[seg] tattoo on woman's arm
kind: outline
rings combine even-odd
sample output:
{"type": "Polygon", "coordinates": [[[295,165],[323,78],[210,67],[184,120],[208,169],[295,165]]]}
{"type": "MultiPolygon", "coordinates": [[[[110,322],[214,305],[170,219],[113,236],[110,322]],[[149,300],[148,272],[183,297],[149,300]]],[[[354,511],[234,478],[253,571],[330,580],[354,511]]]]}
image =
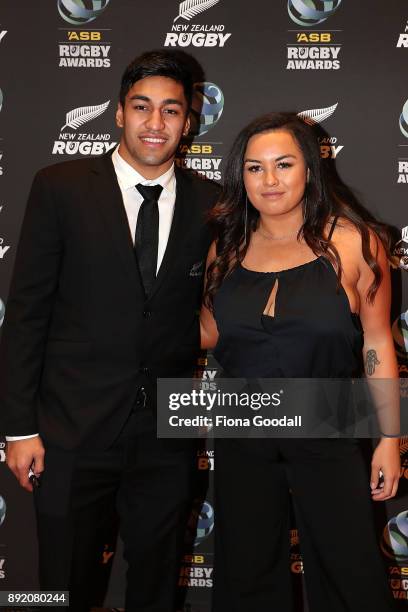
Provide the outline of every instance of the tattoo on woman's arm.
{"type": "Polygon", "coordinates": [[[366,354],[366,359],[365,364],[366,372],[369,376],[373,375],[375,371],[375,367],[380,364],[380,361],[378,360],[376,351],[373,349],[369,349],[366,354]]]}

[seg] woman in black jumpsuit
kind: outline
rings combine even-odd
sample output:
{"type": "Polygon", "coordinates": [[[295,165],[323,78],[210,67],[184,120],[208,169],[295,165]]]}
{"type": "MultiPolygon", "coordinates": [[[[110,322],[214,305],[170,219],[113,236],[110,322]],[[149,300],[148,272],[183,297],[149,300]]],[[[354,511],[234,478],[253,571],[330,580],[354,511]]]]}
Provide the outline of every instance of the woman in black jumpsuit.
{"type": "MultiPolygon", "coordinates": [[[[389,276],[384,247],[380,237],[384,229],[352,202],[344,203],[325,174],[314,129],[292,114],[272,114],[256,120],[241,132],[233,147],[227,164],[225,190],[213,215],[218,237],[209,254],[206,302],[202,315],[203,347],[215,349],[214,354],[228,377],[267,378],[348,378],[362,373],[363,357],[366,375],[382,378],[398,377],[389,324],[389,276]]],[[[385,500],[396,494],[399,471],[398,441],[393,430],[381,439],[373,455],[371,481],[366,471],[357,439],[221,439],[216,441],[216,543],[213,612],[291,612],[292,604],[289,564],[289,503],[292,496],[299,533],[310,612],[390,612],[392,603],[374,531],[371,500],[385,500]],[[379,482],[380,470],[384,475],[384,483],[379,482]]]]}

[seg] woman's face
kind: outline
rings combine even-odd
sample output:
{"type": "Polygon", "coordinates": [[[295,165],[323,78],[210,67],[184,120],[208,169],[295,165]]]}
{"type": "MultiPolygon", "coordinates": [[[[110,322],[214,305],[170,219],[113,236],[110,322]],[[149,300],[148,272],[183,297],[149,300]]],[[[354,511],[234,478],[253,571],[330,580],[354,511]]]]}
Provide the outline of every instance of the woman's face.
{"type": "Polygon", "coordinates": [[[290,132],[283,130],[277,130],[254,135],[249,139],[244,158],[243,178],[248,197],[253,206],[258,210],[260,214],[269,216],[284,215],[301,207],[307,178],[307,168],[301,149],[290,132]]]}

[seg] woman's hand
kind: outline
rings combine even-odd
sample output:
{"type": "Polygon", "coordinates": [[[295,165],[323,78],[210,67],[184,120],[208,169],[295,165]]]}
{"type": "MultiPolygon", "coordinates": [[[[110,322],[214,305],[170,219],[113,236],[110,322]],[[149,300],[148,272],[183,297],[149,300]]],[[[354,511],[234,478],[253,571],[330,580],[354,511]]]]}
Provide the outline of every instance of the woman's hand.
{"type": "Polygon", "coordinates": [[[375,501],[383,501],[391,498],[395,496],[397,491],[400,475],[400,461],[399,438],[382,438],[374,451],[371,464],[371,482],[370,482],[372,498],[375,501]],[[383,475],[383,482],[381,482],[380,475],[380,470],[383,475]]]}

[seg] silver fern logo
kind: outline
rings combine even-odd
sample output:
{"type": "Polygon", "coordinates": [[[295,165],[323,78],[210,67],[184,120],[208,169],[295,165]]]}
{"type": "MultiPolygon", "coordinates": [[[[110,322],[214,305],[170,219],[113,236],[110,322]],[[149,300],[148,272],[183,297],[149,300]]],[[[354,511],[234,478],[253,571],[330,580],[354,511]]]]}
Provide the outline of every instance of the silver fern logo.
{"type": "Polygon", "coordinates": [[[399,119],[399,123],[400,129],[403,135],[407,138],[408,138],[408,100],[407,100],[404,105],[399,119]]]}
{"type": "Polygon", "coordinates": [[[198,47],[224,47],[225,43],[230,37],[232,33],[225,33],[225,24],[189,23],[194,19],[209,9],[219,4],[220,0],[185,0],[179,3],[179,8],[178,13],[174,18],[171,27],[171,31],[166,34],[164,46],[185,47],[193,46],[198,47]]]}
{"type": "Polygon", "coordinates": [[[219,3],[220,0],[186,0],[180,3],[178,16],[174,19],[174,23],[181,18],[190,21],[193,17],[219,3]]]}
{"type": "Polygon", "coordinates": [[[306,110],[298,113],[298,116],[303,119],[307,123],[312,124],[321,123],[330,117],[335,111],[338,105],[338,103],[331,106],[323,108],[313,109],[306,110]]]}
{"type": "Polygon", "coordinates": [[[291,19],[298,25],[305,27],[315,26],[323,22],[336,12],[343,0],[332,0],[328,1],[314,0],[288,0],[288,12],[291,19]]]}
{"type": "Polygon", "coordinates": [[[194,96],[192,106],[192,117],[190,133],[197,136],[200,136],[206,133],[217,124],[222,114],[224,106],[224,96],[222,91],[218,85],[210,82],[202,82],[194,84],[194,96]]]}
{"type": "MultiPolygon", "coordinates": [[[[298,116],[311,126],[320,124],[332,116],[338,107],[338,103],[327,107],[313,109],[309,109],[299,112],[298,116]]],[[[339,145],[336,136],[325,136],[318,136],[318,141],[320,146],[321,158],[335,159],[344,147],[344,145],[339,145]]]]}
{"type": "Polygon", "coordinates": [[[0,90],[0,111],[2,110],[3,100],[3,94],[1,88],[0,90]]]}
{"type": "Polygon", "coordinates": [[[108,5],[110,0],[88,0],[85,2],[82,0],[57,0],[57,6],[60,16],[69,23],[75,25],[83,25],[94,20],[105,10],[108,5]],[[86,4],[90,5],[92,8],[87,8],[86,4]]]}
{"type": "Polygon", "coordinates": [[[84,132],[78,128],[81,128],[104,113],[110,104],[109,100],[98,105],[77,107],[66,113],[65,121],[60,129],[59,140],[54,141],[52,153],[59,155],[64,154],[73,155],[77,154],[86,155],[100,155],[107,152],[116,146],[117,142],[111,142],[111,137],[110,133],[96,133],[84,132]]]}
{"type": "Polygon", "coordinates": [[[108,107],[110,102],[108,99],[108,101],[99,105],[79,107],[74,109],[66,114],[66,121],[60,130],[63,131],[67,127],[71,128],[75,130],[82,125],[94,119],[104,113],[108,107]]]}

